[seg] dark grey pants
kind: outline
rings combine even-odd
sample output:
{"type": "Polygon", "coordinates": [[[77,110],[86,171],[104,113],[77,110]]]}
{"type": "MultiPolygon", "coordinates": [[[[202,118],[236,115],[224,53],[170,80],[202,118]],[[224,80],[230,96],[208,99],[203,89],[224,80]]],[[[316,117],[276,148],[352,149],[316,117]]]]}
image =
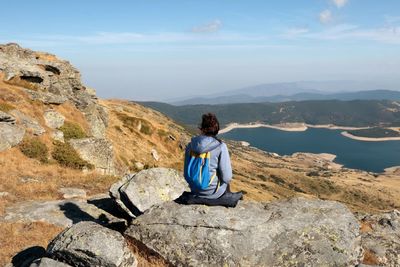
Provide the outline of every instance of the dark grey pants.
{"type": "Polygon", "coordinates": [[[243,192],[237,192],[235,193],[231,192],[229,187],[228,185],[226,192],[220,197],[216,199],[209,199],[203,198],[191,193],[192,192],[185,192],[176,200],[175,201],[180,204],[190,205],[193,204],[201,204],[209,206],[216,206],[235,207],[240,199],[242,199],[243,194],[241,193],[243,192]]]}

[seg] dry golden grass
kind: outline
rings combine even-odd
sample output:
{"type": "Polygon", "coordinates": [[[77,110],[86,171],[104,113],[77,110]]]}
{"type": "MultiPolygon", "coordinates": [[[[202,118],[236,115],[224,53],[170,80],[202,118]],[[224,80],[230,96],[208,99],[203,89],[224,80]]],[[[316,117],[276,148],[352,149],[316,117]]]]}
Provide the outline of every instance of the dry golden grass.
{"type": "Polygon", "coordinates": [[[133,167],[135,162],[140,162],[150,167],[170,167],[182,170],[183,166],[183,151],[179,146],[179,140],[182,134],[185,135],[184,129],[176,124],[168,118],[156,112],[134,103],[120,100],[104,100],[100,102],[109,110],[109,126],[107,130],[107,137],[113,144],[114,151],[117,164],[121,172],[125,172],[134,171],[133,167]],[[131,119],[138,118],[147,122],[147,126],[150,127],[150,131],[144,131],[139,127],[133,127],[125,123],[121,117],[131,119]],[[154,147],[160,157],[160,161],[156,161],[150,153],[154,147]]]}
{"type": "Polygon", "coordinates": [[[37,59],[40,59],[46,61],[58,61],[59,59],[54,55],[42,52],[35,52],[35,55],[37,59]]]}
{"type": "Polygon", "coordinates": [[[52,240],[59,232],[63,230],[62,228],[49,224],[41,222],[36,222],[34,223],[0,223],[0,242],[1,246],[0,253],[0,266],[4,266],[11,261],[12,257],[17,253],[23,249],[28,248],[32,246],[41,246],[45,248],[47,247],[48,242],[52,240]]]}
{"type": "Polygon", "coordinates": [[[373,228],[371,223],[367,221],[361,221],[360,224],[360,232],[363,233],[367,233],[373,231],[373,228]]]}
{"type": "Polygon", "coordinates": [[[138,241],[130,238],[127,238],[128,245],[130,249],[133,253],[138,262],[138,267],[163,267],[174,266],[170,264],[158,254],[145,246],[145,245],[138,241]]]}
{"type": "MultiPolygon", "coordinates": [[[[61,167],[55,164],[41,164],[39,161],[27,158],[16,148],[0,153],[0,191],[10,192],[9,196],[0,199],[0,216],[4,214],[6,207],[17,202],[21,202],[31,200],[50,200],[59,199],[63,196],[57,190],[62,187],[75,187],[87,190],[88,195],[93,195],[107,192],[110,186],[118,180],[118,177],[110,176],[104,176],[93,173],[85,174],[79,171],[61,167]],[[22,182],[21,177],[28,177],[38,180],[31,182],[22,182]]],[[[0,242],[1,246],[0,253],[0,267],[2,262],[9,261],[11,256],[28,246],[38,245],[43,246],[47,246],[48,241],[52,239],[62,228],[41,223],[26,224],[18,223],[13,226],[13,224],[0,223],[0,242]]]]}
{"type": "Polygon", "coordinates": [[[380,264],[379,260],[374,252],[370,250],[366,250],[364,253],[364,256],[362,262],[363,264],[370,265],[378,266],[380,264]]]}
{"type": "Polygon", "coordinates": [[[23,155],[16,147],[5,152],[1,152],[0,163],[0,191],[10,192],[10,196],[4,199],[0,202],[12,203],[17,201],[55,199],[60,198],[59,188],[64,187],[77,187],[87,190],[89,195],[107,192],[112,183],[118,180],[118,177],[100,175],[93,172],[85,174],[81,171],[62,167],[56,164],[41,164],[38,160],[30,159],[23,155]],[[37,180],[33,182],[25,182],[20,179],[23,177],[28,177],[37,180]]]}

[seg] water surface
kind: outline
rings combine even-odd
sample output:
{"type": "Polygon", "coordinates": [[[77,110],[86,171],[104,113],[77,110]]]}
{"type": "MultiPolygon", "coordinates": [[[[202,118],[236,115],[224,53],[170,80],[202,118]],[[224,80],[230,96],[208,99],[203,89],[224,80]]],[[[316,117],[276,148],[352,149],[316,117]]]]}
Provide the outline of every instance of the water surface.
{"type": "Polygon", "coordinates": [[[383,172],[385,168],[396,166],[400,166],[400,141],[368,142],[355,140],[345,137],[340,134],[342,130],[335,130],[310,128],[306,131],[302,132],[290,132],[267,128],[259,128],[245,129],[235,129],[222,135],[223,138],[248,142],[253,146],[269,152],[274,152],[280,155],[290,155],[297,152],[322,153],[328,153],[337,155],[335,162],[343,165],[348,168],[359,169],[374,172],[383,172]]]}

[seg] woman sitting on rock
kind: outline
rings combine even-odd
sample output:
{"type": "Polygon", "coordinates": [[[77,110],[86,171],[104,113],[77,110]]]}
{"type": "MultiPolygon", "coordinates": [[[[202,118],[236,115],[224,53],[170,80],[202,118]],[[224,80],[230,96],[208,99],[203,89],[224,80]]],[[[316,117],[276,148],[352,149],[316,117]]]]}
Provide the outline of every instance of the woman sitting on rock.
{"type": "Polygon", "coordinates": [[[185,153],[184,175],[186,180],[191,188],[191,192],[185,192],[177,201],[183,204],[203,204],[211,206],[218,206],[235,207],[242,196],[242,192],[231,193],[229,184],[232,178],[232,169],[227,145],[216,137],[219,131],[219,122],[214,114],[209,113],[202,116],[202,121],[200,126],[201,134],[192,138],[190,143],[187,145],[185,153]]]}

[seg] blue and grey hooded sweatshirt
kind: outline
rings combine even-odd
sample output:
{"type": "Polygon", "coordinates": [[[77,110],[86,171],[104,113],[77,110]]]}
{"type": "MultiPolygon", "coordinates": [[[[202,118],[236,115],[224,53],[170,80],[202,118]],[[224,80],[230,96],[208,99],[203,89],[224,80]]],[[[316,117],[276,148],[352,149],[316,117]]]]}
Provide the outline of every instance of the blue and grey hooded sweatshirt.
{"type": "Polygon", "coordinates": [[[198,191],[194,188],[190,188],[192,192],[200,197],[202,197],[210,199],[214,199],[218,198],[224,194],[228,185],[232,178],[232,171],[229,153],[226,144],[219,141],[213,137],[204,135],[200,135],[192,138],[190,143],[187,145],[185,153],[185,169],[190,159],[190,151],[192,150],[196,153],[203,153],[210,152],[210,163],[209,167],[210,175],[216,173],[216,177],[207,189],[198,191]],[[220,181],[220,185],[218,188],[218,181],[220,181]]]}

